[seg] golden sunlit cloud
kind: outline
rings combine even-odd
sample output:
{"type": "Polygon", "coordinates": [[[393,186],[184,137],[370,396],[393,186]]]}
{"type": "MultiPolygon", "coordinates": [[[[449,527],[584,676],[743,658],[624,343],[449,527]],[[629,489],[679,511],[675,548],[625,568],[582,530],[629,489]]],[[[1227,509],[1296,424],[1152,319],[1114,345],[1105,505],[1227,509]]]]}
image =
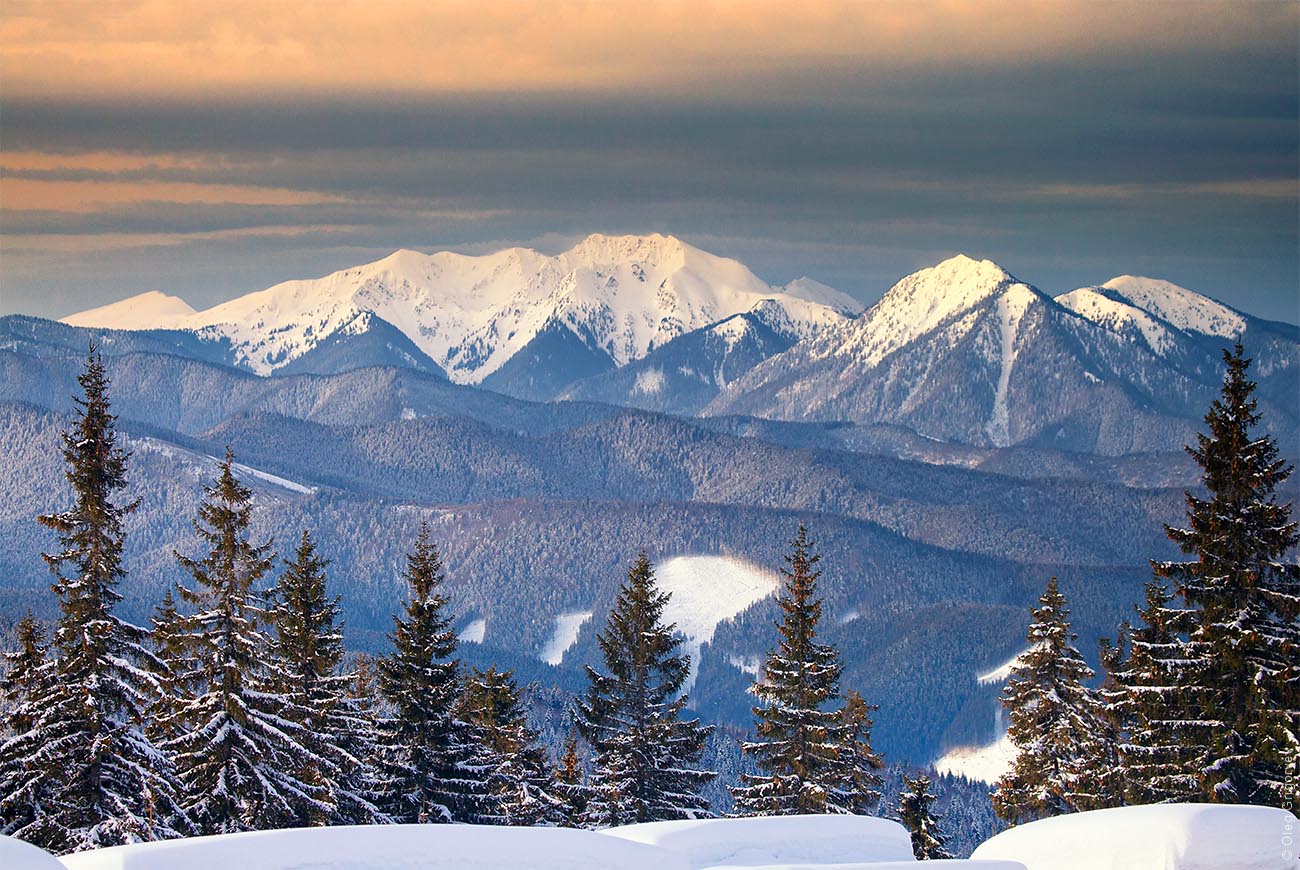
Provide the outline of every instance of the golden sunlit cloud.
{"type": "Polygon", "coordinates": [[[379,91],[444,93],[488,91],[597,90],[648,86],[676,90],[703,81],[714,88],[769,73],[799,69],[1012,65],[1097,51],[1153,51],[1194,42],[1221,48],[1285,38],[1296,29],[1300,7],[1293,3],[1228,4],[1216,2],[1101,3],[1090,0],[901,2],[750,0],[640,0],[522,0],[518,2],[373,0],[171,2],[167,0],[39,2],[10,0],[0,10],[0,73],[10,98],[155,95],[212,96],[280,91],[326,93],[379,91]]]}
{"type": "Polygon", "coordinates": [[[81,213],[100,211],[106,207],[148,202],[162,202],[182,204],[208,204],[290,206],[346,202],[345,198],[315,192],[258,186],[155,181],[101,181],[43,180],[4,176],[0,181],[0,201],[6,211],[41,210],[81,213]]]}

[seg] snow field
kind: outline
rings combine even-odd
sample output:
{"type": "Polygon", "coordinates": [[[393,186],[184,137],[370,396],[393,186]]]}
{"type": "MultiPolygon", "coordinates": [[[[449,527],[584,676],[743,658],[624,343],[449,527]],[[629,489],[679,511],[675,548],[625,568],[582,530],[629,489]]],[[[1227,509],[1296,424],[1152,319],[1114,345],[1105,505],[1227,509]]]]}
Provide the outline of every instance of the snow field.
{"type": "Polygon", "coordinates": [[[973,858],[1017,860],[1029,870],[1267,870],[1296,870],[1300,865],[1297,861],[1297,835],[1300,824],[1290,812],[1272,807],[1189,804],[1167,804],[1099,810],[1041,820],[1006,830],[977,847],[973,858]]]}
{"type": "Polygon", "coordinates": [[[690,691],[698,672],[701,645],[711,641],[719,624],[734,617],[779,589],[781,583],[779,575],[739,559],[721,556],[688,555],[670,558],[654,565],[656,581],[660,589],[671,594],[663,615],[663,622],[676,624],[677,631],[686,638],[681,650],[691,656],[691,671],[685,690],[690,691]]]}
{"type": "Polygon", "coordinates": [[[592,611],[573,611],[560,614],[555,617],[555,625],[553,633],[540,652],[540,658],[549,664],[558,665],[562,662],[564,655],[576,642],[582,625],[593,617],[592,611]]]}

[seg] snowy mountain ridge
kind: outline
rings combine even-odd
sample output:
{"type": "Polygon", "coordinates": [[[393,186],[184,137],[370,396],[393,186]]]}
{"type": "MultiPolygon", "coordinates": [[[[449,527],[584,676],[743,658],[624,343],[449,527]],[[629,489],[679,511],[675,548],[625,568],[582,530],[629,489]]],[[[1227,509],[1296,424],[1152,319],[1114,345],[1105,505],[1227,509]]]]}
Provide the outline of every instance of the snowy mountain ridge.
{"type": "Polygon", "coordinates": [[[364,331],[371,315],[395,327],[458,383],[479,384],[547,330],[565,329],[617,368],[680,335],[758,307],[778,307],[794,339],[805,338],[860,311],[862,306],[850,297],[806,278],[779,289],[768,285],[737,261],[712,255],[670,236],[609,236],[594,234],[554,257],[521,247],[481,256],[401,250],[372,263],[336,272],[319,279],[288,281],[195,313],[177,299],[146,294],[63,319],[70,325],[144,329],[180,329],[231,342],[238,363],[260,374],[269,374],[312,350],[328,337],[347,330],[364,331]]]}
{"type": "Polygon", "coordinates": [[[902,278],[860,317],[833,326],[761,361],[720,391],[702,413],[713,415],[745,415],[782,420],[902,425],[930,438],[989,447],[1031,443],[1085,452],[1122,453],[1140,449],[1173,449],[1191,435],[1198,409],[1221,376],[1220,348],[1231,341],[1245,340],[1264,380],[1261,394],[1283,412],[1282,425],[1295,426],[1294,380],[1300,365],[1300,340],[1294,327],[1252,318],[1210,298],[1165,281],[1126,275],[1054,297],[1020,280],[995,263],[959,255],[902,278]]]}

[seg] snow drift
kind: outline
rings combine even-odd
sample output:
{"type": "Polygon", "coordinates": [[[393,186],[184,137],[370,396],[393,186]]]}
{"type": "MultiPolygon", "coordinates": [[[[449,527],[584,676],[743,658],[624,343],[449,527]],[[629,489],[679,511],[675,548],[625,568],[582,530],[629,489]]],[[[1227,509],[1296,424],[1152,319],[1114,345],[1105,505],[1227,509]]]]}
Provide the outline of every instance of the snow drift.
{"type": "Polygon", "coordinates": [[[1300,824],[1290,812],[1272,807],[1172,804],[1100,810],[1046,819],[1012,828],[979,845],[972,857],[1020,861],[1030,870],[1258,870],[1297,870],[1296,838],[1300,824]]]}
{"type": "Polygon", "coordinates": [[[679,859],[689,868],[754,867],[794,864],[815,865],[875,862],[913,861],[909,834],[900,824],[881,818],[856,816],[828,815],[673,821],[631,825],[605,830],[602,834],[609,838],[655,846],[679,859]]]}

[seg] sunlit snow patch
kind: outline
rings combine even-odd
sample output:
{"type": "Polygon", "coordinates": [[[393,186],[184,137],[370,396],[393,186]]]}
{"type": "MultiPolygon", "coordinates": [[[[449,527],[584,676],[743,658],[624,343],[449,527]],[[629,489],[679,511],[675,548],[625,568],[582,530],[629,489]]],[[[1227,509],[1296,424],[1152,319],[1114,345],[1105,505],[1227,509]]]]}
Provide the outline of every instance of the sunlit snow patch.
{"type": "Polygon", "coordinates": [[[1029,650],[1025,650],[1018,653],[999,666],[987,672],[977,676],[977,682],[982,685],[1000,684],[1008,678],[1013,668],[1017,666],[1020,660],[1029,650]]]}
{"type": "Polygon", "coordinates": [[[996,743],[980,747],[964,747],[951,750],[934,762],[934,768],[938,773],[959,776],[988,783],[993,783],[1009,770],[1017,755],[1017,749],[1005,733],[996,743]]]}
{"type": "Polygon", "coordinates": [[[485,638],[486,624],[485,619],[481,618],[471,622],[462,629],[457,636],[459,641],[481,644],[485,638]]]}
{"type": "Polygon", "coordinates": [[[574,611],[560,614],[555,619],[555,626],[552,636],[543,647],[540,654],[542,660],[552,665],[558,665],[562,662],[564,655],[576,642],[582,625],[592,617],[592,611],[574,611]]]}
{"type": "Polygon", "coordinates": [[[735,558],[718,556],[677,556],[658,563],[654,569],[658,586],[671,595],[663,615],[664,622],[676,623],[678,631],[686,638],[682,651],[691,656],[691,672],[685,688],[689,691],[698,672],[701,645],[712,640],[718,624],[739,614],[755,603],[773,594],[781,583],[777,574],[735,558]]]}

